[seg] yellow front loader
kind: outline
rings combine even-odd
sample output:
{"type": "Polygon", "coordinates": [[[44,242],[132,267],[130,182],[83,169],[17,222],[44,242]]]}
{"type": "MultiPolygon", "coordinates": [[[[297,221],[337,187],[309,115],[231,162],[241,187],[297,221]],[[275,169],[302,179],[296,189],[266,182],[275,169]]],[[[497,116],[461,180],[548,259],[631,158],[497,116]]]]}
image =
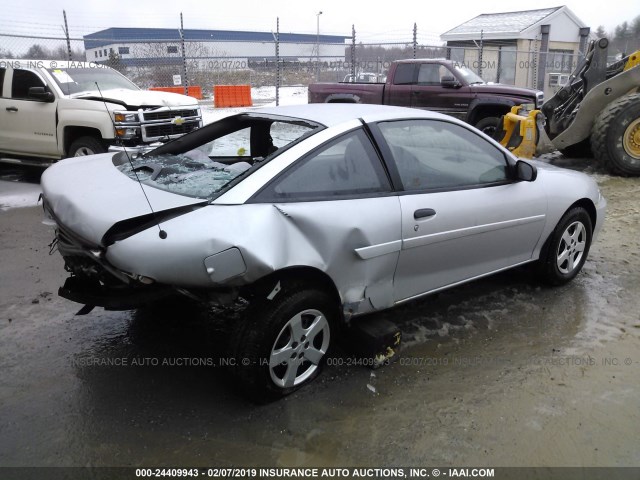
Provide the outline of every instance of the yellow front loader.
{"type": "Polygon", "coordinates": [[[591,43],[585,57],[571,75],[568,82],[550,99],[545,102],[539,111],[524,112],[518,107],[514,107],[511,112],[504,116],[496,133],[496,139],[515,154],[530,159],[535,153],[535,146],[539,140],[539,133],[544,129],[552,144],[567,157],[593,157],[604,164],[610,172],[625,176],[640,176],[640,51],[635,52],[607,66],[608,39],[601,38],[591,43]]]}

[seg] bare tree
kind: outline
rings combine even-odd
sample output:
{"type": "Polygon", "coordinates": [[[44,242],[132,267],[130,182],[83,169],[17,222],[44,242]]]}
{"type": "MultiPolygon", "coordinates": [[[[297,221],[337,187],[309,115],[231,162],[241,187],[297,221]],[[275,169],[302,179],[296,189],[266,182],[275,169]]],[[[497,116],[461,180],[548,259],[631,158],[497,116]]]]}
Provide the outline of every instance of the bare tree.
{"type": "Polygon", "coordinates": [[[50,54],[46,48],[38,44],[34,44],[29,48],[24,56],[25,59],[47,59],[49,54],[50,54]]]}

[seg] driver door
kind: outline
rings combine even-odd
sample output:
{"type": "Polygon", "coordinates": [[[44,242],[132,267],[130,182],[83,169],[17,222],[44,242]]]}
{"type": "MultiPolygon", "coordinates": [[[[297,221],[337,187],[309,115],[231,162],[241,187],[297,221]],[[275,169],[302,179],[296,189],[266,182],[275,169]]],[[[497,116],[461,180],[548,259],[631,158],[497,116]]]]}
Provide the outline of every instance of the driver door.
{"type": "Polygon", "coordinates": [[[469,87],[463,85],[459,87],[443,87],[441,82],[444,77],[452,77],[459,80],[450,69],[444,65],[437,63],[423,63],[419,65],[417,81],[413,86],[411,94],[411,107],[417,108],[421,108],[448,114],[460,119],[464,119],[466,115],[472,95],[469,87]]]}
{"type": "Polygon", "coordinates": [[[0,143],[4,152],[20,154],[54,157],[58,157],[58,150],[56,128],[56,102],[45,102],[29,97],[28,90],[32,87],[46,87],[44,80],[34,71],[23,69],[14,69],[8,68],[5,74],[4,94],[0,102],[0,107],[2,111],[2,131],[0,139],[0,143]]]}

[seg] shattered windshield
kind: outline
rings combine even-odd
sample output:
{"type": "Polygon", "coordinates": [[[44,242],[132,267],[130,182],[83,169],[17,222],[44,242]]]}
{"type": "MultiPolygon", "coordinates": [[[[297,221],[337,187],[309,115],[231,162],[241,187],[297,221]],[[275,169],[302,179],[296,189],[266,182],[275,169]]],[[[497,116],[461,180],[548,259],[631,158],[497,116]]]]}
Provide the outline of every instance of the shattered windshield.
{"type": "Polygon", "coordinates": [[[301,120],[258,116],[254,114],[240,114],[216,122],[167,144],[142,156],[130,158],[124,153],[115,156],[113,162],[120,171],[134,180],[149,186],[182,195],[204,199],[209,199],[221,191],[235,180],[247,175],[294,143],[313,133],[320,125],[301,120]]]}

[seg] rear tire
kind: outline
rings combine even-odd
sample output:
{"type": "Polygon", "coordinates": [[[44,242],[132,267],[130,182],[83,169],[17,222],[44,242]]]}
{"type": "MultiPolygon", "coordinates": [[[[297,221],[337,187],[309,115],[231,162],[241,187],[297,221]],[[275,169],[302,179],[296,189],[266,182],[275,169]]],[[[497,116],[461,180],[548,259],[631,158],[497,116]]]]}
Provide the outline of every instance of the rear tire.
{"type": "Polygon", "coordinates": [[[604,163],[605,167],[611,172],[623,176],[640,176],[640,94],[636,93],[617,99],[600,112],[593,125],[591,136],[591,144],[595,157],[604,163]]]}
{"type": "Polygon", "coordinates": [[[583,207],[575,207],[568,211],[561,219],[543,248],[538,263],[538,271],[542,281],[551,285],[562,285],[572,280],[581,270],[589,253],[592,237],[592,222],[588,213],[583,207]]]}
{"type": "Polygon", "coordinates": [[[310,383],[319,375],[326,361],[327,353],[333,342],[338,310],[330,295],[321,290],[310,287],[298,286],[298,288],[283,289],[271,300],[265,299],[254,299],[255,304],[249,309],[248,316],[235,334],[235,355],[236,373],[241,383],[241,387],[251,400],[262,403],[285,396],[310,383]]]}
{"type": "Polygon", "coordinates": [[[68,157],[84,156],[105,153],[107,150],[104,144],[98,138],[91,136],[83,136],[74,141],[71,145],[67,154],[68,157]]]}

